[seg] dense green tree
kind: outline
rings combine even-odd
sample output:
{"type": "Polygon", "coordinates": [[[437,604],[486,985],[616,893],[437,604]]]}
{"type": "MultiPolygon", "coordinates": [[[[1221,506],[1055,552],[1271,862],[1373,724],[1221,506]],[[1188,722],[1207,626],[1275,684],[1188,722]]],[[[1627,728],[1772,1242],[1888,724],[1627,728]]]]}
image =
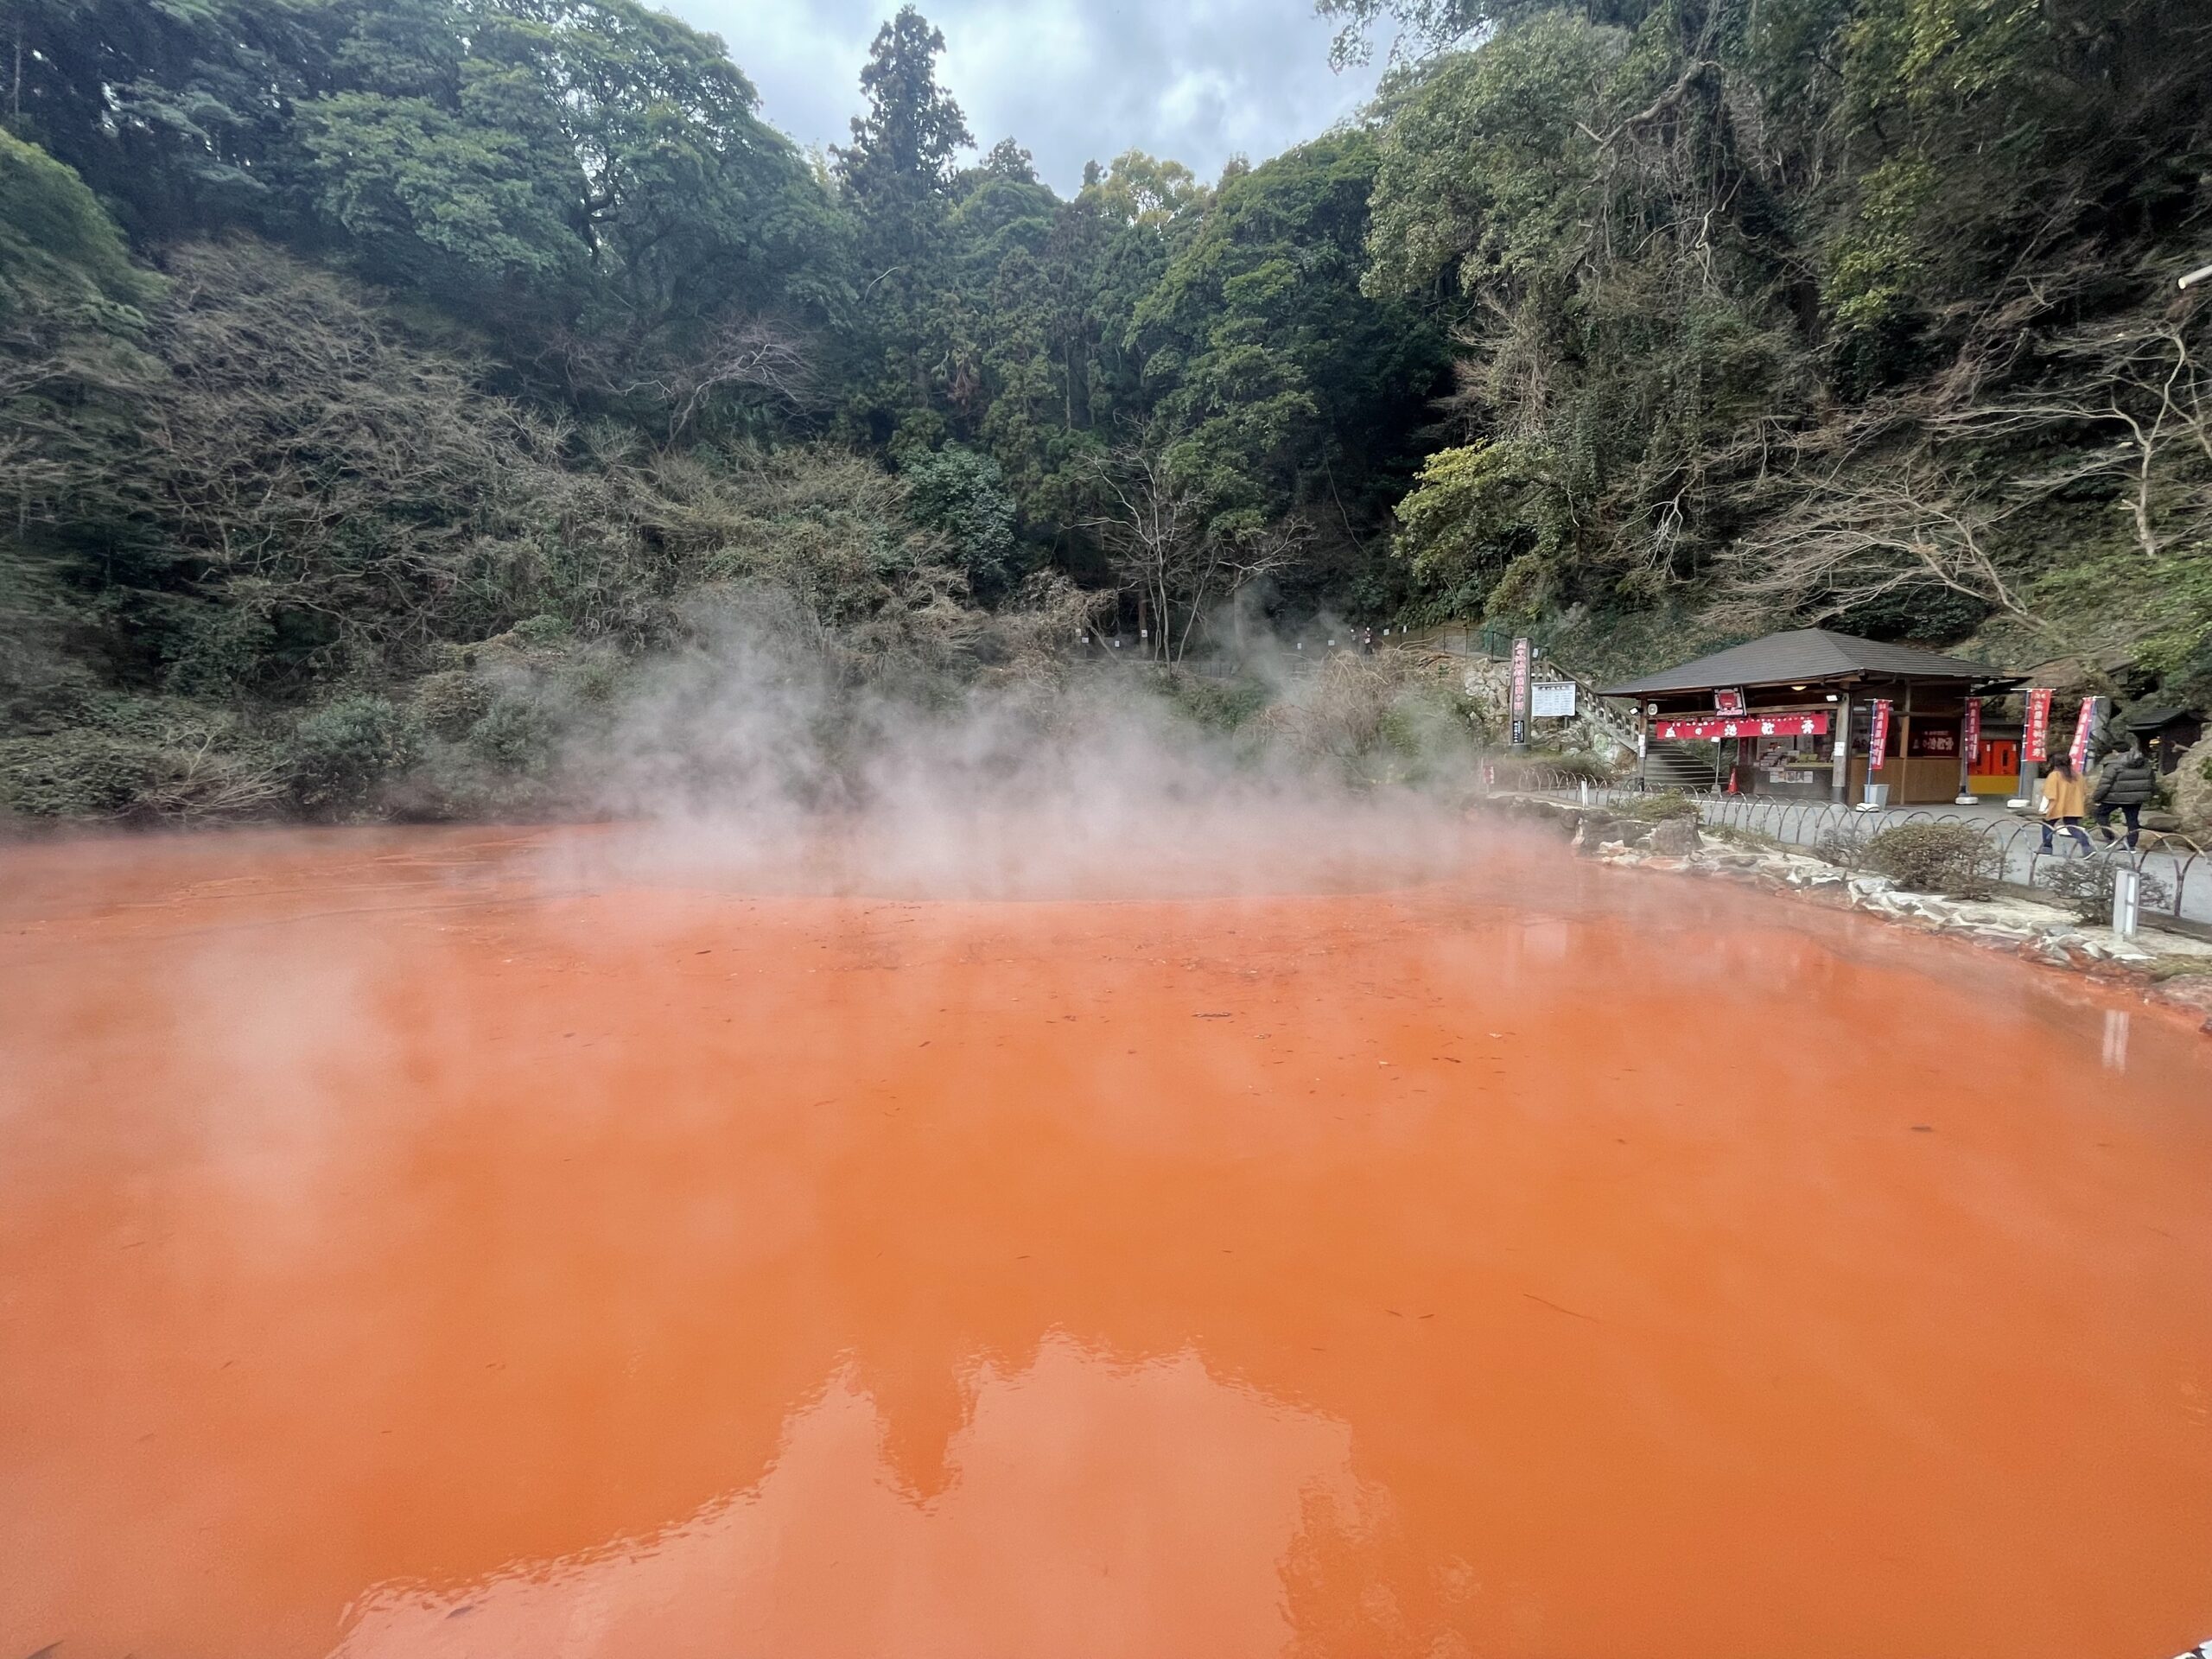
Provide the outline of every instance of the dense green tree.
{"type": "Polygon", "coordinates": [[[773,312],[818,322],[846,296],[835,208],[792,146],[758,118],[756,91],[715,39],[628,0],[415,0],[397,12],[363,5],[336,53],[332,91],[300,108],[316,211],[343,232],[365,270],[381,280],[436,293],[499,318],[502,327],[556,355],[572,391],[601,397],[666,383],[668,369],[711,350],[715,329],[734,315],[773,312]]]}
{"type": "Polygon", "coordinates": [[[903,470],[911,514],[918,525],[944,533],[961,561],[976,598],[993,604],[1008,594],[1022,575],[1015,533],[1017,507],[996,461],[954,444],[938,451],[917,458],[903,470]]]}
{"type": "Polygon", "coordinates": [[[5,111],[9,126],[76,169],[133,235],[151,240],[238,223],[267,226],[282,222],[296,206],[289,193],[296,160],[296,102],[323,85],[337,29],[336,15],[327,0],[13,0],[5,20],[10,79],[5,111]]]}
{"type": "Polygon", "coordinates": [[[944,36],[911,4],[880,29],[860,79],[869,111],[851,120],[852,143],[835,150],[839,176],[859,207],[868,252],[878,257],[919,258],[927,255],[952,197],[957,156],[974,143],[959,106],[936,80],[936,59],[945,49],[944,36]]]}
{"type": "Polygon", "coordinates": [[[69,582],[75,560],[101,554],[113,491],[104,483],[132,449],[143,394],[157,371],[144,349],[149,315],[162,296],[163,283],[132,261],[120,230],[75,171],[29,143],[0,130],[0,510],[14,533],[0,535],[0,709],[44,708],[76,693],[96,677],[88,653],[84,597],[69,582]]]}
{"type": "Polygon", "coordinates": [[[849,297],[848,240],[833,199],[792,145],[758,118],[756,91],[715,40],[633,0],[200,0],[155,7],[132,0],[27,0],[15,22],[22,75],[10,124],[75,167],[147,244],[231,225],[249,226],[309,252],[340,257],[379,282],[422,293],[486,327],[512,363],[571,397],[618,406],[712,349],[731,316],[772,312],[799,328],[826,323],[849,297]]]}
{"type": "MultiPolygon", "coordinates": [[[[1700,552],[1732,527],[1727,492],[1758,464],[1736,442],[1747,418],[1794,415],[1808,391],[1785,300],[1790,250],[1749,213],[1733,123],[1695,89],[1670,16],[1656,12],[1637,36],[1560,10],[1508,29],[1478,51],[1439,60],[1403,86],[1381,147],[1367,286],[1375,294],[1427,297],[1457,324],[1462,360],[1454,412],[1466,434],[1500,441],[1481,461],[1447,474],[1454,499],[1486,538],[1486,551],[1457,568],[1513,573],[1516,594],[1562,604],[1657,590],[1694,571],[1700,552]]],[[[1433,568],[1428,540],[1417,532],[1412,544],[1421,569],[1433,568]]],[[[1413,522],[1433,524],[1433,509],[1421,503],[1413,522]]]]}
{"type": "Polygon", "coordinates": [[[1363,133],[1322,138],[1226,181],[1190,241],[1175,251],[1131,317],[1131,337],[1145,347],[1160,429],[1173,435],[1184,467],[1201,480],[1219,509],[1254,523],[1297,506],[1320,506],[1331,520],[1378,510],[1375,492],[1402,486],[1387,475],[1444,374],[1444,338],[1417,308],[1361,292],[1376,147],[1363,133]]]}
{"type": "Polygon", "coordinates": [[[2036,594],[2086,525],[2070,502],[2118,487],[2117,467],[2082,453],[2113,437],[2148,479],[2137,540],[2157,563],[2196,531],[2202,492],[2152,385],[2158,361],[2190,387],[2201,321],[2172,320],[2144,253],[2208,211],[2199,159],[2212,149],[2212,42],[2166,0],[1997,7],[1965,0],[1618,0],[1604,5],[1343,3],[1351,43],[1390,22],[1438,54],[1400,68],[1387,90],[1368,289],[1431,303],[1458,328],[1460,385],[1451,411],[1472,447],[1433,474],[1402,515],[1414,567],[1449,583],[1485,571],[1507,606],[1622,607],[1720,599],[1717,626],[1832,616],[1871,630],[1961,631],[1987,616],[2047,630],[2036,594]]]}
{"type": "Polygon", "coordinates": [[[944,36],[909,4],[879,30],[861,78],[868,111],[851,122],[852,143],[834,151],[837,175],[857,224],[863,337],[880,377],[870,413],[879,425],[928,409],[934,396],[969,366],[959,307],[944,305],[948,227],[955,201],[958,154],[974,143],[959,106],[936,79],[936,60],[944,48],[944,36]]]}
{"type": "Polygon", "coordinates": [[[133,262],[121,231],[76,172],[37,147],[0,129],[0,199],[8,210],[0,218],[0,328],[25,329],[42,322],[132,331],[143,327],[142,309],[158,294],[161,285],[153,274],[133,262]]]}

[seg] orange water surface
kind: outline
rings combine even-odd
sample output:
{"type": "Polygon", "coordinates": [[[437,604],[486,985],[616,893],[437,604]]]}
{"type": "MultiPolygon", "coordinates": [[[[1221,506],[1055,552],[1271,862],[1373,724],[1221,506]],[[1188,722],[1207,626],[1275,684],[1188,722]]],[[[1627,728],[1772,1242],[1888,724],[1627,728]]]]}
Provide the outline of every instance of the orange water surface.
{"type": "Polygon", "coordinates": [[[699,1659],[1554,1656],[1554,1659],[2161,1659],[2212,1633],[2212,1041],[2079,982],[1847,918],[1456,830],[1412,866],[1338,847],[1327,861],[947,900],[925,885],[717,876],[713,860],[610,857],[621,831],[343,831],[42,845],[0,853],[0,1656],[699,1659]]]}

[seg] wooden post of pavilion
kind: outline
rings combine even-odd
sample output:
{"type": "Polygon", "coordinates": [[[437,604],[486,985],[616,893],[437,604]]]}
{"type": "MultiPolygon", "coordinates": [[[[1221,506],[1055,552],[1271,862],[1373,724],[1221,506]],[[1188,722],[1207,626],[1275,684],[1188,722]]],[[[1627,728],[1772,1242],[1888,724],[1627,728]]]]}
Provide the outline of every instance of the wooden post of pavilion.
{"type": "Polygon", "coordinates": [[[1839,804],[1847,802],[1849,785],[1851,726],[1853,709],[1853,693],[1847,687],[1840,692],[1834,725],[1831,785],[1832,799],[1839,804]]]}
{"type": "Polygon", "coordinates": [[[1910,794],[1911,741],[1913,716],[1913,683],[1908,679],[1905,683],[1900,714],[1898,741],[1900,755],[1896,774],[1897,784],[1893,791],[1902,797],[1910,794]]]}

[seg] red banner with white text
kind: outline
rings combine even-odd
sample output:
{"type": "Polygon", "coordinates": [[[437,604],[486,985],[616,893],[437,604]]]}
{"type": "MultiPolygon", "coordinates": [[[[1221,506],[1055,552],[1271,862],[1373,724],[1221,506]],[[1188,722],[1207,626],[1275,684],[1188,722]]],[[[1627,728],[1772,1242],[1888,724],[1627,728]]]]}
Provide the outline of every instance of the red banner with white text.
{"type": "Polygon", "coordinates": [[[2082,700],[2078,715],[2070,754],[2073,767],[2078,772],[2086,771],[2088,764],[2090,744],[2096,717],[2098,697],[2092,696],[2082,700]]]}
{"type": "Polygon", "coordinates": [[[1869,741],[1869,770],[1880,770],[1884,766],[1889,734],[1891,702],[1888,699],[1877,699],[1872,704],[1872,713],[1869,741]]]}
{"type": "Polygon", "coordinates": [[[2047,762],[2050,718],[2053,693],[2050,688],[2030,689],[2026,696],[2024,741],[2029,761],[2038,764],[2047,762]]]}
{"type": "Polygon", "coordinates": [[[1724,718],[1675,719],[1656,721],[1653,728],[1654,735],[1661,741],[1689,741],[1823,734],[1828,730],[1828,717],[1826,712],[1724,718]]]}

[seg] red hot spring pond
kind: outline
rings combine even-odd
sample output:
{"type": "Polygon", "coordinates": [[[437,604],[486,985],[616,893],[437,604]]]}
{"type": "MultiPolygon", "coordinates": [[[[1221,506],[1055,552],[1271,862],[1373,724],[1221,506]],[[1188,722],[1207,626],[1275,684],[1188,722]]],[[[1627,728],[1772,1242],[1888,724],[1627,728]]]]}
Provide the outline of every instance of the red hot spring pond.
{"type": "Polygon", "coordinates": [[[1212,858],[1160,845],[1051,866],[1033,842],[869,859],[844,846],[733,861],[709,832],[374,830],[60,842],[0,852],[0,1657],[673,1659],[1397,1655],[1718,1659],[2162,1659],[2212,1633],[2212,1044],[2173,1019],[2066,977],[1761,895],[1575,862],[1559,848],[1450,824],[1408,838],[1278,821],[1212,858]]]}

